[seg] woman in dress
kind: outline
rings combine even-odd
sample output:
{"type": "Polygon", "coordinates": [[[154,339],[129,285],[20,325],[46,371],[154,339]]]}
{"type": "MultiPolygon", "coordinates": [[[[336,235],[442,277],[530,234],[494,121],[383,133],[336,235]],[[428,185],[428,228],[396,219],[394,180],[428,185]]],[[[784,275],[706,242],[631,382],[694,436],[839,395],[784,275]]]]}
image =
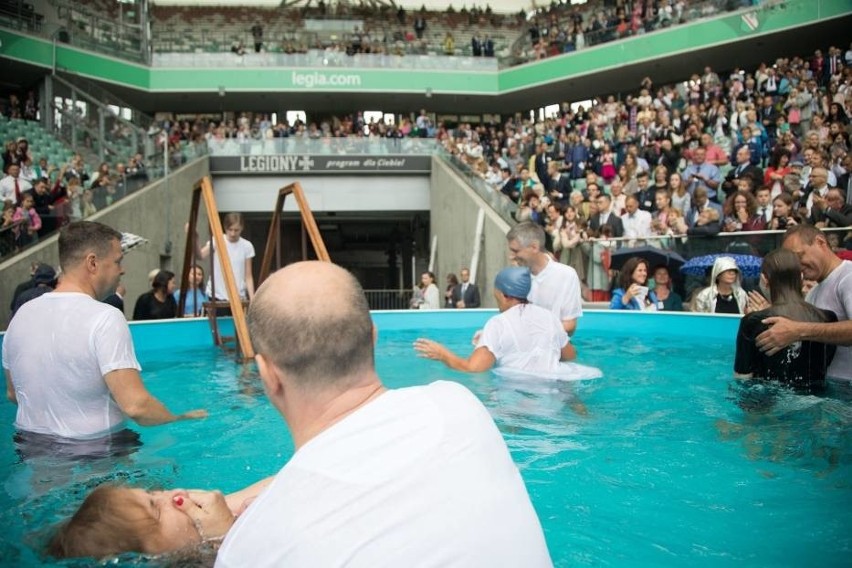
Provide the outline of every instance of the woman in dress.
{"type": "Polygon", "coordinates": [[[436,285],[436,278],[434,272],[427,271],[422,273],[421,278],[421,283],[420,287],[423,293],[423,302],[419,305],[419,309],[441,309],[440,293],[436,285]]]}

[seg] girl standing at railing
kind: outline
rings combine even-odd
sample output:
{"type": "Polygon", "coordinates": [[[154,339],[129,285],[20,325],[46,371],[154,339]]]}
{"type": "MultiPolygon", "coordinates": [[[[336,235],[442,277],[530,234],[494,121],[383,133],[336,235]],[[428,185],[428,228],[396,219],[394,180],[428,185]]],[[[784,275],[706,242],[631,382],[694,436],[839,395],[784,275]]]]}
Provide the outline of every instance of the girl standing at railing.
{"type": "Polygon", "coordinates": [[[604,225],[599,232],[589,230],[589,238],[581,243],[581,248],[588,258],[587,283],[590,293],[589,300],[593,302],[608,302],[610,298],[610,274],[611,254],[617,244],[612,239],[612,228],[608,225],[604,225]]]}
{"type": "Polygon", "coordinates": [[[40,218],[34,207],[34,199],[31,193],[27,192],[23,194],[21,205],[16,209],[12,218],[13,222],[22,221],[22,223],[17,229],[17,244],[21,247],[38,242],[38,231],[41,229],[42,223],[40,218]]]}
{"type": "Polygon", "coordinates": [[[669,190],[671,193],[671,207],[679,211],[685,218],[692,206],[692,200],[686,186],[680,173],[676,172],[669,177],[669,190]]]}

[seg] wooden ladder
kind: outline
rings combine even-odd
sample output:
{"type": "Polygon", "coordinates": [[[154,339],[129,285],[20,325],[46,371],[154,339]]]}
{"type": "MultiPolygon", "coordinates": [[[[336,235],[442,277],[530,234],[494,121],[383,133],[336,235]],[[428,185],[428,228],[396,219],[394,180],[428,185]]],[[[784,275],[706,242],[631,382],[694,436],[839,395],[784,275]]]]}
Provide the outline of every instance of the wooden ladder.
{"type": "Polygon", "coordinates": [[[228,302],[214,301],[205,303],[214,343],[222,348],[236,339],[236,350],[244,361],[255,358],[249,335],[244,302],[240,300],[232,268],[224,238],[224,234],[215,200],[212,183],[209,176],[205,176],[194,185],[187,236],[187,244],[185,252],[180,287],[182,291],[179,303],[178,313],[184,313],[185,301],[185,291],[189,289],[189,276],[196,247],[197,225],[200,204],[203,199],[216,255],[221,267],[227,293],[228,302]],[[236,337],[224,336],[220,334],[218,322],[218,310],[226,307],[229,309],[234,321],[236,337]]]}

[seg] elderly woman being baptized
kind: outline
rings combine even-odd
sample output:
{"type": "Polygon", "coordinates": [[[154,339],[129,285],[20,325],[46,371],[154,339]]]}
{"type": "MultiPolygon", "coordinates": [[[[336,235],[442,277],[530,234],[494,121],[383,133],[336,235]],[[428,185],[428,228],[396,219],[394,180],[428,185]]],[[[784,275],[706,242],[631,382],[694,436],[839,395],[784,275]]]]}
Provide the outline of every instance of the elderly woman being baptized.
{"type": "Polygon", "coordinates": [[[227,496],[217,491],[176,490],[154,491],[115,485],[102,485],[91,493],[72,517],[60,527],[48,545],[48,554],[58,558],[89,557],[101,558],[127,552],[139,552],[149,554],[168,553],[196,546],[207,540],[222,539],[236,519],[273,478],[268,478],[227,496]]]}

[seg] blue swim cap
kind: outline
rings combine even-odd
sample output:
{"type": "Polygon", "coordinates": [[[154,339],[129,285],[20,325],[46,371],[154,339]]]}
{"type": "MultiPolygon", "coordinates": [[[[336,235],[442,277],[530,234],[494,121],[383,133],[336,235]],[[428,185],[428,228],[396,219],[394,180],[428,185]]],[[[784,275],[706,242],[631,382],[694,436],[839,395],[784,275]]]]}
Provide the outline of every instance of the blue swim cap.
{"type": "Polygon", "coordinates": [[[509,267],[500,271],[495,278],[494,287],[507,296],[526,300],[531,287],[531,276],[528,268],[522,267],[509,267]]]}

